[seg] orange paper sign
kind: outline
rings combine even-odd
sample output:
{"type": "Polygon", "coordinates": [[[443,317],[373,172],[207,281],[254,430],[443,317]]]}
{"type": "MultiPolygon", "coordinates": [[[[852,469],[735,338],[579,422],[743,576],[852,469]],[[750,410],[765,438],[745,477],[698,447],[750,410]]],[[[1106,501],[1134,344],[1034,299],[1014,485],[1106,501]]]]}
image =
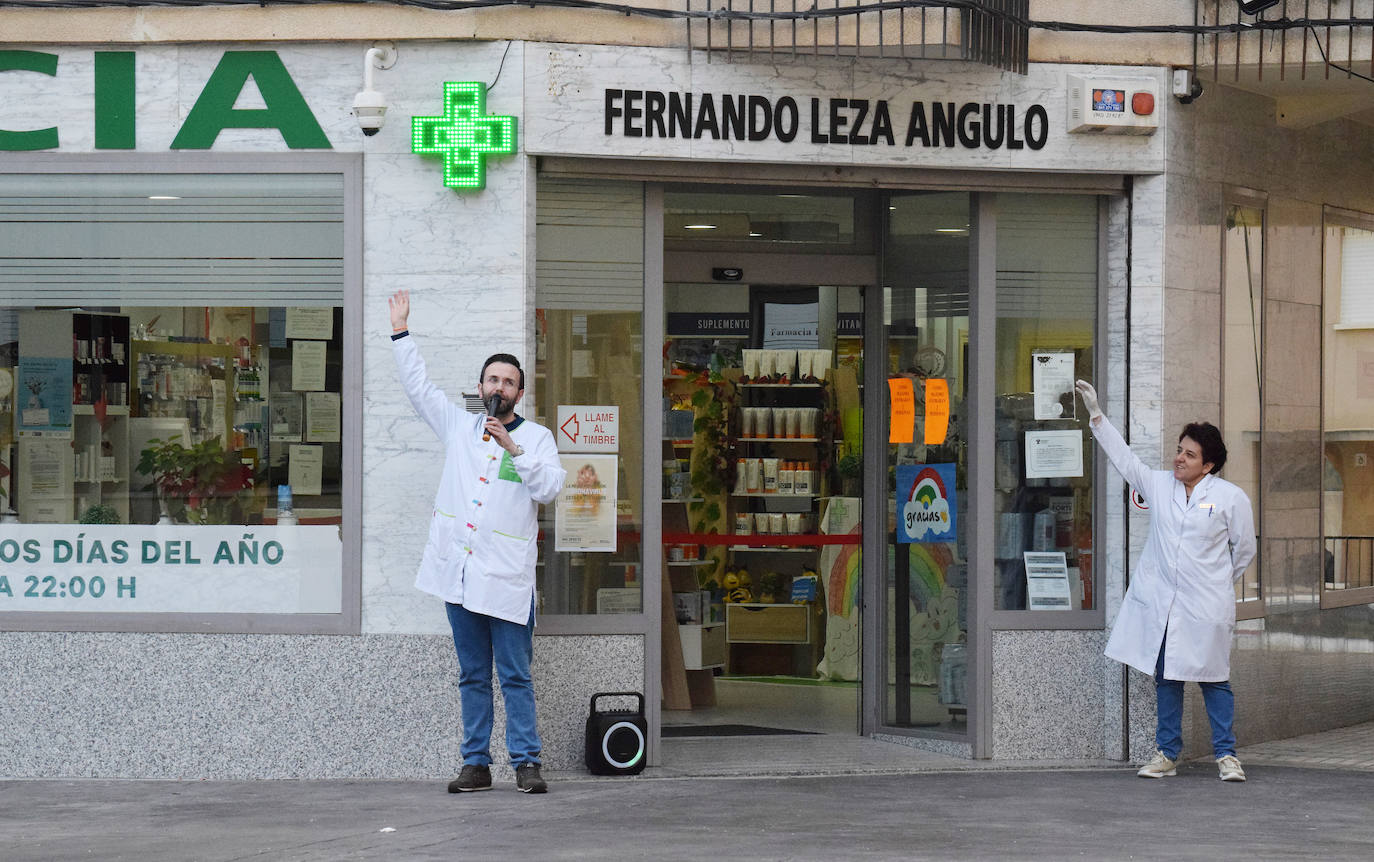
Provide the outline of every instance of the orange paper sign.
{"type": "Polygon", "coordinates": [[[939,445],[944,443],[947,435],[950,410],[948,380],[940,378],[930,378],[925,381],[925,405],[924,444],[929,445],[939,445]]]}
{"type": "Polygon", "coordinates": [[[890,393],[890,410],[889,443],[914,443],[915,407],[914,387],[911,380],[906,378],[890,378],[888,381],[890,393]]]}

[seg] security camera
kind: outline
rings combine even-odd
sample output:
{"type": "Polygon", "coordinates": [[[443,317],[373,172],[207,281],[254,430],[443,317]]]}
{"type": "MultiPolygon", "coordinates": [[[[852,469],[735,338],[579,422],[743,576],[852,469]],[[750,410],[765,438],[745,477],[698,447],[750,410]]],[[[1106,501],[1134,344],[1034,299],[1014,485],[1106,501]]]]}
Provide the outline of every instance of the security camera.
{"type": "Polygon", "coordinates": [[[370,88],[356,93],[352,108],[352,112],[355,116],[364,135],[369,136],[375,135],[382,129],[387,108],[385,97],[379,92],[370,88]]]}
{"type": "Polygon", "coordinates": [[[1190,104],[1203,94],[1203,85],[1189,69],[1175,69],[1172,74],[1172,92],[1181,104],[1190,104]]]}

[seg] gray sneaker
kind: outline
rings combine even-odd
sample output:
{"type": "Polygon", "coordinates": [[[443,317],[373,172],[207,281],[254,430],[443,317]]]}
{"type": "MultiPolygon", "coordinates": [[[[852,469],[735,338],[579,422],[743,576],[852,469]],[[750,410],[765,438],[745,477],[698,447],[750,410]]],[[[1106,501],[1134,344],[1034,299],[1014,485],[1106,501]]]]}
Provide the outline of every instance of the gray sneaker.
{"type": "Polygon", "coordinates": [[[492,781],[489,767],[485,765],[465,764],[462,768],[458,777],[449,783],[447,791],[451,793],[470,792],[488,790],[492,789],[492,781]]]}
{"type": "Polygon", "coordinates": [[[1234,755],[1227,755],[1217,759],[1220,780],[1231,782],[1244,782],[1246,777],[1238,758],[1234,755]]]}
{"type": "Polygon", "coordinates": [[[518,791],[526,793],[547,793],[547,784],[540,774],[540,764],[531,762],[524,762],[516,765],[516,783],[518,791]]]}
{"type": "Polygon", "coordinates": [[[1141,767],[1137,773],[1138,777],[1156,779],[1175,776],[1176,772],[1177,761],[1169,758],[1161,751],[1157,750],[1151,760],[1141,767]]]}

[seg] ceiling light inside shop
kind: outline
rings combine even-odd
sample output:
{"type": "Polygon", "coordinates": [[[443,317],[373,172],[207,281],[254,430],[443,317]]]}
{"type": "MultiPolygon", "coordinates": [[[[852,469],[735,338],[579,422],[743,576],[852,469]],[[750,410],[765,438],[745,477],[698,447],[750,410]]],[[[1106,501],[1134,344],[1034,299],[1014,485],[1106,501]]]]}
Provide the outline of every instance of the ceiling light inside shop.
{"type": "Polygon", "coordinates": [[[178,200],[182,198],[179,196],[165,195],[152,195],[148,196],[148,200],[178,200]]]}
{"type": "Polygon", "coordinates": [[[717,225],[711,224],[689,224],[684,225],[684,229],[691,230],[713,230],[717,229],[717,225]]]}

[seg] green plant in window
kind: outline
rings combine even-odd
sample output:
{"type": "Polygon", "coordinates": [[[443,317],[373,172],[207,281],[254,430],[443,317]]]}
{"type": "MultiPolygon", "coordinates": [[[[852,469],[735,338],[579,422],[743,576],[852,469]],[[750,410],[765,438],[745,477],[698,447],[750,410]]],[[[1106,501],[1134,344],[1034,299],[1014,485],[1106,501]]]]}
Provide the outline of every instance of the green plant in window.
{"type": "Polygon", "coordinates": [[[106,504],[96,504],[89,507],[80,517],[80,524],[121,524],[121,519],[119,513],[114,507],[106,504]]]}
{"type": "Polygon", "coordinates": [[[153,477],[166,512],[175,522],[197,524],[243,523],[246,500],[245,491],[251,487],[251,469],[241,462],[238,452],[225,452],[217,436],[185,448],[177,439],[181,435],[173,435],[166,441],[151,439],[149,447],[141,451],[137,472],[153,477]]]}

